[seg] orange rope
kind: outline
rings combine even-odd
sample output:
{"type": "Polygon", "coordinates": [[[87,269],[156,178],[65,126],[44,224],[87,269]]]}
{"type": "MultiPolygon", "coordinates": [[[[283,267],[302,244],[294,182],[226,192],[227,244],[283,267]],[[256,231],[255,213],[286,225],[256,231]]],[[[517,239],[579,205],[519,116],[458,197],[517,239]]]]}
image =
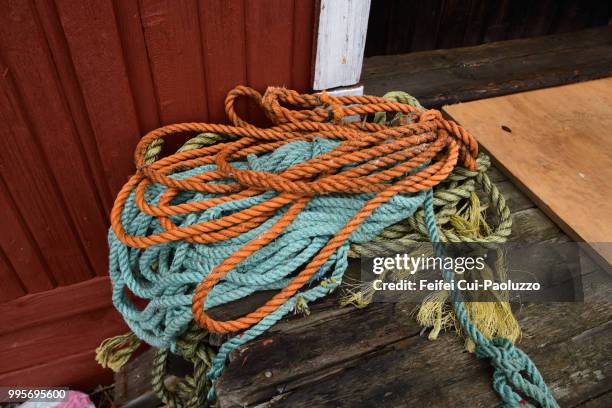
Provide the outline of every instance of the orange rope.
{"type": "Polygon", "coordinates": [[[214,243],[230,239],[259,226],[285,206],[289,208],[269,230],[245,245],[212,270],[197,287],[192,302],[193,317],[202,326],[213,332],[226,333],[247,329],[275,310],[297,292],[375,209],[397,194],[414,193],[434,187],[448,176],[458,162],[472,170],[476,169],[477,143],[461,126],[443,118],[437,110],[419,110],[412,106],[373,96],[353,96],[333,97],[325,93],[309,95],[282,88],[269,88],[263,97],[250,87],[238,86],[227,95],[225,106],[228,117],[234,126],[200,123],[187,123],[171,125],[154,130],[141,139],[134,154],[137,171],[119,193],[111,213],[112,228],[118,239],[130,246],[140,248],[180,240],[198,243],[214,243]],[[333,193],[376,193],[299,273],[294,277],[290,283],[262,306],[240,318],[220,322],[210,317],[204,309],[206,297],[217,283],[242,261],[278,237],[315,195],[333,193]],[[293,166],[278,174],[235,168],[231,162],[243,160],[250,154],[262,155],[294,141],[309,141],[316,137],[333,139],[342,142],[330,152],[293,166]],[[179,133],[192,131],[220,133],[241,136],[238,140],[173,154],[148,165],[144,162],[145,152],[153,141],[179,133]],[[268,190],[279,192],[275,197],[252,207],[217,219],[183,227],[175,226],[169,216],[202,211],[228,201],[254,196],[268,190]],[[137,204],[140,210],[159,219],[164,232],[146,236],[132,236],[127,234],[121,223],[121,215],[128,196],[135,190],[137,204]],[[255,127],[239,117],[234,108],[235,99],[244,96],[251,98],[261,107],[275,126],[265,129],[255,127]],[[366,116],[377,112],[400,113],[415,115],[415,123],[394,127],[389,127],[365,121],[366,116]],[[223,195],[211,199],[174,205],[171,200],[184,190],[223,195]],[[168,188],[157,205],[146,202],[144,193],[151,183],[161,183],[168,188]],[[170,178],[171,174],[207,164],[216,164],[216,169],[181,180],[170,178]],[[361,122],[342,122],[348,116],[363,118],[361,122]],[[235,182],[219,183],[230,178],[235,182]]]}

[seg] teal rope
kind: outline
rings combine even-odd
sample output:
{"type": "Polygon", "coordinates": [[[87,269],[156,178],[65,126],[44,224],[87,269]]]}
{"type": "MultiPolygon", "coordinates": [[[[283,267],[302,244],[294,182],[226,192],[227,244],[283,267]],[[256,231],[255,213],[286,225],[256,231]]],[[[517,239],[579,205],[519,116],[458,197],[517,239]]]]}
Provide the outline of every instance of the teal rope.
{"type": "MultiPolygon", "coordinates": [[[[110,275],[113,285],[112,298],[115,306],[134,333],[141,339],[155,347],[177,351],[176,342],[192,320],[191,301],[196,285],[217,265],[248,242],[270,228],[285,212],[286,207],[255,229],[219,244],[196,244],[185,241],[178,241],[149,247],[143,250],[129,247],[118,240],[113,232],[109,230],[110,260],[110,275]],[[141,311],[128,295],[126,288],[138,297],[150,301],[141,311]]],[[[334,194],[314,197],[278,238],[242,262],[211,290],[204,305],[206,310],[246,297],[257,291],[281,289],[287,285],[296,271],[322,249],[326,244],[375,193],[362,194],[334,194]]],[[[294,309],[299,298],[308,303],[327,295],[339,286],[348,264],[348,249],[351,244],[368,242],[386,228],[412,216],[425,200],[425,192],[415,194],[397,195],[374,211],[351,235],[348,241],[333,254],[304,289],[258,323],[222,345],[207,375],[212,380],[218,378],[223,371],[228,354],[237,347],[257,337],[294,309]]],[[[332,150],[339,142],[327,139],[316,139],[312,142],[300,141],[290,143],[270,153],[259,156],[252,155],[245,161],[232,163],[236,167],[276,173],[332,150]]],[[[201,212],[170,217],[177,226],[185,226],[221,217],[253,206],[274,196],[277,192],[267,191],[253,197],[227,202],[201,212]]],[[[122,223],[128,234],[140,236],[162,232],[162,227],[156,218],[140,212],[133,193],[128,199],[121,215],[122,223]]],[[[172,201],[176,204],[207,199],[218,195],[190,192],[183,192],[172,201]]],[[[156,204],[167,189],[164,185],[151,184],[145,193],[147,202],[156,204]]],[[[174,178],[181,179],[214,169],[216,165],[207,165],[173,174],[174,178]]]]}
{"type": "MultiPolygon", "coordinates": [[[[508,339],[502,338],[487,339],[476,327],[470,319],[459,291],[454,289],[451,294],[456,315],[462,327],[476,345],[476,354],[478,358],[489,359],[494,369],[493,382],[493,387],[508,408],[523,408],[530,405],[517,391],[535,401],[543,408],[558,408],[559,406],[551,393],[538,369],[529,357],[521,350],[515,346],[508,339]]],[[[432,190],[428,190],[424,201],[426,226],[437,257],[443,257],[444,255],[436,225],[433,203],[433,195],[432,190]]],[[[443,270],[443,278],[449,282],[454,280],[453,272],[449,270],[443,270]]]]}

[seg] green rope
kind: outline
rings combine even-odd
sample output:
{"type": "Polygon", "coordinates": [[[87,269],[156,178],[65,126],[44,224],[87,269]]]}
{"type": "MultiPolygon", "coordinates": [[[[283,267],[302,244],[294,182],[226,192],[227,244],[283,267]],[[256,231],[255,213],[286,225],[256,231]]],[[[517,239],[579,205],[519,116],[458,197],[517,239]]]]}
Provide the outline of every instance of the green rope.
{"type": "Polygon", "coordinates": [[[170,353],[169,349],[158,349],[153,362],[151,383],[154,391],[160,400],[171,408],[202,408],[211,406],[206,397],[212,385],[210,380],[206,378],[206,373],[211,366],[216,353],[209,343],[209,333],[194,322],[178,341],[176,353],[186,360],[192,362],[194,367],[192,374],[178,380],[172,388],[165,382],[168,376],[167,367],[168,358],[170,353]]]}
{"type": "MultiPolygon", "coordinates": [[[[456,243],[467,242],[485,244],[496,244],[505,242],[510,235],[512,226],[511,213],[502,194],[488,176],[486,172],[490,165],[490,159],[482,153],[478,158],[478,170],[473,172],[459,167],[451,174],[446,182],[434,187],[434,206],[436,210],[436,220],[440,227],[440,238],[442,242],[449,242],[456,243]],[[497,224],[493,231],[485,236],[477,237],[459,232],[450,225],[452,217],[459,214],[461,201],[469,200],[471,194],[477,191],[478,186],[488,199],[490,207],[494,212],[497,220],[497,224]]],[[[380,253],[380,249],[384,249],[398,252],[410,245],[419,242],[429,242],[423,208],[405,220],[386,229],[370,243],[352,245],[349,253],[350,257],[373,256],[380,253]]]]}

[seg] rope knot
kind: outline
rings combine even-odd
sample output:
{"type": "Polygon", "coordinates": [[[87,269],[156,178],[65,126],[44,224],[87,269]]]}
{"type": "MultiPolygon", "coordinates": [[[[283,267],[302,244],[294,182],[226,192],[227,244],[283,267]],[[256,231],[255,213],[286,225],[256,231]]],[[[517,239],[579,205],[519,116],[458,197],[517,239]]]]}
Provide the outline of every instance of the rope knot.
{"type": "Polygon", "coordinates": [[[546,408],[558,408],[558,405],[534,364],[524,352],[515,346],[510,340],[503,338],[495,338],[477,346],[476,351],[477,358],[489,358],[494,369],[493,386],[496,391],[503,399],[506,407],[516,407],[533,406],[525,401],[525,397],[537,402],[539,406],[546,408]]]}
{"type": "Polygon", "coordinates": [[[488,344],[482,345],[476,348],[476,354],[478,358],[485,358],[490,359],[493,367],[497,370],[499,369],[509,376],[515,373],[519,373],[526,368],[526,363],[519,352],[520,350],[515,347],[509,339],[496,337],[488,344]]]}
{"type": "Polygon", "coordinates": [[[327,122],[331,122],[336,124],[340,124],[345,114],[341,104],[335,103],[333,98],[324,90],[318,97],[319,101],[324,105],[327,105],[326,108],[328,112],[327,122]]]}

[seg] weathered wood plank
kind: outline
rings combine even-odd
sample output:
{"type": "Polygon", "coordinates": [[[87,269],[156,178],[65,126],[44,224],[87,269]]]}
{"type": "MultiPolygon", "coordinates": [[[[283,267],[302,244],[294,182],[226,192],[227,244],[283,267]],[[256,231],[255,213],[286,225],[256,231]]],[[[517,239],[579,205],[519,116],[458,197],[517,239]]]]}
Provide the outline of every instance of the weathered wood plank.
{"type": "Polygon", "coordinates": [[[547,217],[538,208],[531,208],[513,213],[512,218],[513,225],[510,240],[521,242],[540,242],[557,238],[562,236],[561,230],[547,217]]]}
{"type": "Polygon", "coordinates": [[[365,86],[365,93],[381,95],[391,90],[404,90],[416,96],[424,106],[432,107],[534,89],[605,77],[612,75],[612,27],[603,27],[572,33],[494,43],[474,47],[365,58],[361,80],[365,86]]]}
{"type": "Polygon", "coordinates": [[[512,213],[515,213],[519,211],[535,207],[534,203],[513,184],[509,181],[504,181],[496,183],[500,192],[504,197],[508,206],[512,213]]]}
{"type": "Polygon", "coordinates": [[[103,370],[95,361],[94,350],[103,339],[125,332],[128,328],[122,318],[112,305],[109,277],[97,277],[84,282],[40,293],[27,295],[0,305],[0,314],[2,321],[0,328],[0,358],[2,362],[0,369],[0,384],[49,386],[93,384],[110,379],[110,370],[103,370]]]}
{"type": "Polygon", "coordinates": [[[465,47],[495,41],[531,37],[569,32],[608,24],[612,13],[612,6],[610,2],[594,0],[567,0],[563,1],[547,0],[506,0],[493,2],[485,0],[455,1],[441,0],[422,2],[415,0],[373,0],[369,18],[366,45],[366,56],[398,54],[444,47],[465,47]]]}
{"type": "Polygon", "coordinates": [[[321,0],[320,5],[316,49],[313,84],[313,89],[318,90],[353,85],[359,82],[365,46],[367,26],[370,4],[370,0],[321,0]]]}
{"type": "MultiPolygon", "coordinates": [[[[612,110],[608,108],[612,103],[612,78],[598,80],[527,92],[444,107],[444,111],[460,124],[470,130],[502,170],[549,216],[573,239],[589,243],[608,242],[612,234],[612,225],[605,221],[612,219],[612,203],[608,200],[612,193],[612,157],[608,154],[612,149],[612,143],[606,133],[601,131],[612,126],[612,110]],[[573,108],[568,109],[568,100],[573,108]]],[[[612,250],[603,245],[591,248],[601,256],[603,262],[612,263],[612,250]]]]}
{"type": "MultiPolygon", "coordinates": [[[[114,385],[114,401],[117,406],[121,406],[132,400],[146,395],[152,393],[151,382],[151,371],[156,350],[154,349],[149,349],[136,358],[134,358],[125,365],[119,372],[115,374],[114,385]]],[[[157,403],[161,403],[156,397],[157,403]]]]}
{"type": "MultiPolygon", "coordinates": [[[[284,397],[277,402],[270,402],[271,406],[415,406],[495,406],[499,403],[491,388],[487,364],[464,352],[462,342],[450,333],[432,342],[418,335],[420,327],[408,316],[413,306],[399,304],[377,304],[364,310],[352,310],[341,318],[318,322],[316,317],[306,317],[313,322],[297,330],[274,332],[248,345],[229,366],[217,387],[222,408],[260,403],[280,395],[284,397]],[[385,343],[375,341],[381,333],[387,335],[385,343]]],[[[529,305],[518,313],[525,332],[521,345],[540,367],[563,406],[572,406],[606,390],[611,386],[604,380],[612,374],[612,366],[606,356],[611,328],[612,306],[608,301],[577,304],[529,305]],[[581,379],[573,373],[583,372],[589,378],[581,379]],[[588,336],[590,342],[585,342],[582,336],[588,336]],[[567,393],[570,386],[574,392],[567,393]]]]}
{"type": "Polygon", "coordinates": [[[603,394],[596,396],[591,399],[584,402],[576,406],[576,408],[609,408],[612,404],[612,392],[607,392],[603,394]]]}

